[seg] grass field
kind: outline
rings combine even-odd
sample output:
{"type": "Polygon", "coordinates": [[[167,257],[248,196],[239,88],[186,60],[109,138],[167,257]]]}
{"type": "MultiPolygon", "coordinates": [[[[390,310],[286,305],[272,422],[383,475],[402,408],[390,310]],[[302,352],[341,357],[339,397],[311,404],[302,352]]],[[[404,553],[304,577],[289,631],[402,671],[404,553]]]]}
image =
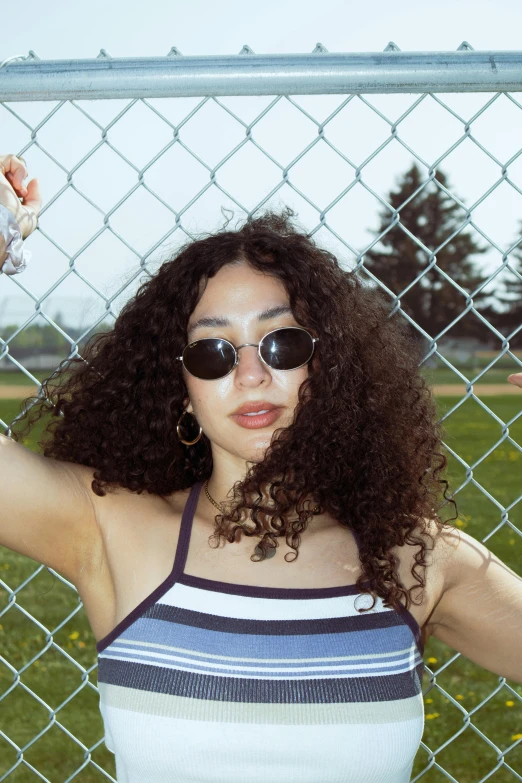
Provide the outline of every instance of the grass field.
{"type": "MultiPolygon", "coordinates": [[[[103,724],[98,708],[95,641],[77,592],[36,562],[0,546],[0,612],[15,602],[0,618],[0,730],[20,747],[24,747],[40,733],[40,737],[24,754],[24,759],[53,783],[69,778],[83,763],[89,749],[92,761],[74,779],[88,783],[107,779],[100,767],[115,778],[114,756],[103,745],[103,724]],[[54,644],[41,654],[51,631],[54,644]]],[[[459,736],[437,753],[432,767],[420,778],[425,783],[447,783],[448,778],[435,767],[440,764],[459,783],[475,783],[499,766],[488,780],[497,783],[511,783],[522,774],[522,686],[510,680],[495,693],[500,679],[461,656],[444,668],[457,653],[434,638],[428,641],[424,658],[427,667],[423,682],[425,709],[425,728],[421,746],[415,759],[414,777],[428,765],[429,757],[460,731],[459,736]],[[496,750],[481,735],[481,731],[502,752],[516,746],[505,755],[505,766],[499,763],[496,750]],[[430,689],[430,671],[434,674],[430,689]]],[[[480,541],[500,523],[501,508],[513,503],[521,495],[522,454],[513,444],[504,441],[473,472],[474,484],[466,478],[466,469],[448,453],[447,478],[455,495],[460,515],[456,524],[480,541]],[[481,485],[496,501],[491,500],[480,490],[481,485]]],[[[501,438],[501,426],[475,400],[468,400],[445,421],[447,445],[470,466],[501,438]]],[[[485,542],[487,547],[517,573],[522,574],[522,538],[506,525],[485,542]]],[[[522,401],[522,396],[488,396],[486,404],[503,423],[520,413],[522,401]]],[[[0,736],[0,779],[16,761],[16,751],[0,736]]],[[[0,417],[8,423],[19,411],[19,400],[0,400],[0,417]]],[[[21,766],[7,777],[8,783],[27,783],[38,778],[33,772],[21,766]]],[[[437,399],[440,417],[450,410],[461,397],[442,397],[437,399]]],[[[522,502],[509,511],[510,522],[522,530],[522,502]]],[[[522,416],[510,428],[510,438],[522,446],[522,416]]],[[[27,447],[35,449],[42,427],[41,423],[34,429],[27,447]]],[[[502,380],[510,373],[503,370],[502,380]]]]}

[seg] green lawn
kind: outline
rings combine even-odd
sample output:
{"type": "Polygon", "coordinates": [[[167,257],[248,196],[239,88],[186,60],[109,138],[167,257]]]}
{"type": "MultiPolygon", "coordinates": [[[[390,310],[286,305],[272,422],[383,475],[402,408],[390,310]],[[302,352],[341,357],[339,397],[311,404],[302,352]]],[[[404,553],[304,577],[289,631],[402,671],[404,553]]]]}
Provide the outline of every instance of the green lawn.
{"type": "MultiPolygon", "coordinates": [[[[422,373],[430,385],[443,384],[464,384],[466,377],[470,382],[478,375],[481,369],[459,368],[459,370],[465,379],[463,379],[454,371],[450,369],[442,367],[423,370],[422,373]]],[[[492,368],[474,383],[485,384],[492,384],[507,383],[507,378],[511,373],[519,371],[520,368],[512,367],[508,369],[492,368]]]]}
{"type": "MultiPolygon", "coordinates": [[[[93,765],[97,765],[115,777],[114,757],[102,744],[103,726],[98,706],[95,641],[76,592],[36,562],[0,546],[0,613],[9,605],[9,591],[17,590],[16,603],[0,619],[0,730],[22,748],[40,732],[45,732],[24,754],[24,759],[54,783],[66,779],[82,765],[87,749],[91,749],[91,763],[75,777],[76,781],[101,781],[107,778],[93,765]],[[53,635],[54,646],[41,655],[47,630],[59,628],[53,635]],[[26,666],[17,683],[15,673],[26,666]],[[56,722],[52,724],[50,712],[55,710],[56,722]],[[34,620],[15,607],[23,608],[34,620]],[[39,653],[41,658],[28,665],[39,653]]],[[[499,678],[461,656],[431,681],[427,670],[424,679],[426,724],[422,741],[430,751],[420,747],[414,764],[414,777],[428,765],[428,752],[435,752],[457,732],[463,732],[433,759],[460,783],[476,783],[497,766],[497,753],[480,735],[481,731],[502,752],[518,742],[517,747],[507,753],[504,763],[522,777],[522,686],[510,680],[494,696],[490,695],[499,685],[499,678]],[[466,711],[477,709],[466,726],[466,711]]],[[[469,399],[445,421],[447,446],[470,466],[501,438],[501,426],[477,403],[469,399]]],[[[470,481],[466,482],[466,469],[449,452],[447,477],[459,508],[458,525],[480,541],[500,522],[501,509],[470,481]]],[[[504,508],[521,495],[522,455],[515,445],[505,442],[496,447],[490,456],[473,470],[473,479],[504,508]]],[[[484,544],[517,573],[522,573],[522,538],[506,525],[484,544]]],[[[505,423],[521,411],[522,396],[491,396],[482,401],[505,423]]],[[[427,644],[424,661],[433,674],[457,653],[433,637],[427,644]]],[[[16,752],[0,737],[0,779],[15,762],[16,752]]],[[[19,410],[19,401],[0,401],[0,417],[8,423],[19,410]]],[[[38,777],[21,766],[6,779],[11,783],[25,783],[38,777]]],[[[421,777],[422,783],[447,783],[448,778],[434,766],[421,777]]],[[[512,783],[517,777],[502,765],[488,780],[498,783],[512,783]]],[[[459,401],[459,397],[440,397],[437,402],[441,417],[459,401]]],[[[522,415],[509,429],[512,440],[522,446],[522,415]]],[[[522,502],[509,511],[510,522],[522,530],[522,502]]],[[[41,423],[33,432],[29,447],[34,449],[42,427],[41,423]]]]}

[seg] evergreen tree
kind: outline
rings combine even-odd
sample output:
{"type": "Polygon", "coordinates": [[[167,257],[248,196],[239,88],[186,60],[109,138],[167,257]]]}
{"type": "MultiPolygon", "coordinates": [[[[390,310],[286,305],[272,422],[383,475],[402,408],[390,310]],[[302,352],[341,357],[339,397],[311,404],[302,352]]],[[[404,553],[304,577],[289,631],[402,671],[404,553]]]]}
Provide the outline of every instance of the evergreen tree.
{"type": "MultiPolygon", "coordinates": [[[[431,337],[435,337],[466,308],[465,296],[446,279],[441,269],[469,295],[489,277],[477,271],[470,257],[488,251],[476,244],[467,230],[462,230],[436,254],[436,263],[401,298],[401,308],[431,337]]],[[[463,210],[434,183],[430,183],[406,204],[402,206],[424,181],[415,162],[400,182],[397,190],[390,192],[387,201],[400,214],[400,224],[433,253],[463,222],[463,210]]],[[[399,225],[395,225],[379,241],[387,250],[379,253],[375,248],[364,255],[364,265],[397,296],[430,264],[428,255],[399,225]]],[[[472,313],[468,313],[446,333],[448,337],[471,337],[488,338],[483,323],[472,313]]],[[[473,297],[473,305],[478,312],[492,312],[484,300],[492,294],[480,292],[473,297]]],[[[379,230],[371,233],[379,235],[392,223],[391,212],[384,207],[379,215],[381,222],[379,230]]],[[[439,171],[436,179],[449,191],[447,177],[439,171]]]]}
{"type": "MultiPolygon", "coordinates": [[[[522,279],[520,279],[508,271],[505,275],[504,280],[505,292],[509,297],[499,295],[497,297],[499,301],[506,305],[506,309],[496,315],[495,324],[498,330],[505,336],[510,334],[522,325],[522,279]]],[[[519,246],[509,254],[509,264],[522,278],[522,247],[519,246]]],[[[522,329],[520,329],[514,337],[509,340],[510,345],[510,349],[520,350],[522,347],[522,329]]]]}

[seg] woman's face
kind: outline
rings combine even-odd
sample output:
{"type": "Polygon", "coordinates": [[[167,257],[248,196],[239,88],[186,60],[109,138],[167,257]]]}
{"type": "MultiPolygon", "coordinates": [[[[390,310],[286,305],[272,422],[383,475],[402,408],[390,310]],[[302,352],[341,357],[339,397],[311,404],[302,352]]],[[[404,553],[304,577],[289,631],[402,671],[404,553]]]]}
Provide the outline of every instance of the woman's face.
{"type": "MultiPolygon", "coordinates": [[[[186,409],[195,416],[205,435],[211,440],[214,460],[220,451],[244,461],[256,462],[262,460],[274,430],[291,424],[300,386],[308,375],[308,365],[289,371],[275,370],[264,364],[259,357],[256,347],[249,345],[239,349],[239,360],[234,370],[224,377],[216,380],[204,380],[193,377],[183,367],[183,373],[190,400],[186,409]],[[267,402],[280,407],[278,420],[254,430],[243,426],[232,415],[242,405],[249,402],[267,402]]],[[[251,343],[257,345],[266,333],[278,327],[299,326],[290,309],[287,292],[279,278],[256,271],[244,261],[239,265],[227,265],[208,281],[206,288],[188,323],[188,342],[207,337],[225,338],[235,346],[251,343]],[[203,318],[218,318],[228,322],[222,326],[197,324],[203,318]],[[263,312],[281,307],[281,313],[258,318],[263,312]]]]}

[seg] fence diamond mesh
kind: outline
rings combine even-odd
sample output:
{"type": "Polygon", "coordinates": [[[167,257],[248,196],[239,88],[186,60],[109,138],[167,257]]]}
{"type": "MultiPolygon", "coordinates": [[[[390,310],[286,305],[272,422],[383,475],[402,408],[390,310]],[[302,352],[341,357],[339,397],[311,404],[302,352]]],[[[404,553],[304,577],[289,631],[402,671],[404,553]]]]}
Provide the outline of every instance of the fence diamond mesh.
{"type": "MultiPolygon", "coordinates": [[[[468,486],[488,502],[494,525],[480,539],[485,543],[501,532],[511,536],[520,561],[521,531],[512,519],[521,495],[505,503],[476,478],[479,467],[502,447],[511,449],[514,470],[522,449],[509,431],[520,418],[520,411],[505,421],[473,389],[505,357],[520,366],[522,362],[510,347],[522,324],[503,334],[474,307],[474,296],[485,290],[494,298],[504,276],[522,282],[513,257],[522,237],[509,240],[494,228],[522,194],[514,175],[522,150],[514,146],[507,161],[493,131],[488,145],[475,130],[500,101],[516,136],[522,104],[509,92],[522,92],[522,54],[476,52],[464,42],[455,53],[403,53],[391,42],[383,55],[333,56],[319,43],[311,55],[256,56],[249,47],[229,58],[186,58],[173,48],[167,57],[119,62],[102,50],[94,61],[42,62],[33,51],[0,62],[1,151],[23,156],[46,192],[37,230],[27,241],[35,261],[23,276],[1,277],[2,328],[9,324],[10,302],[19,302],[18,323],[0,337],[0,365],[39,386],[37,376],[12,353],[12,345],[33,323],[48,324],[68,342],[68,358],[81,354],[81,342],[112,320],[137,288],[180,243],[218,225],[224,207],[243,217],[282,203],[294,205],[310,234],[338,254],[344,264],[387,292],[396,309],[426,339],[426,364],[431,360],[456,374],[466,389],[441,417],[444,421],[470,400],[498,425],[498,438],[474,461],[445,442],[445,450],[465,472],[465,479],[452,490],[455,497],[468,486]],[[401,307],[401,300],[433,269],[462,296],[462,309],[440,334],[429,335],[401,307]],[[438,189],[462,208],[462,220],[437,248],[428,247],[401,223],[401,210],[427,187],[438,189]],[[404,290],[394,293],[365,264],[365,258],[393,228],[399,228],[426,258],[425,268],[404,290]],[[471,295],[437,264],[437,256],[465,229],[471,229],[489,248],[487,277],[471,295]],[[471,379],[439,349],[442,340],[462,318],[476,317],[497,349],[471,379]],[[398,208],[388,202],[381,184],[414,159],[425,173],[420,186],[398,208]],[[456,152],[465,144],[474,151],[461,168],[471,183],[466,202],[441,182],[437,171],[446,163],[457,174],[456,152]],[[389,215],[389,225],[370,240],[363,233],[378,207],[389,215]],[[50,312],[73,301],[78,328],[66,330],[64,318],[50,312]],[[413,116],[437,129],[428,142],[424,132],[414,138],[413,116]],[[471,112],[464,118],[459,105],[471,112]]],[[[19,585],[9,580],[9,553],[3,549],[5,604],[0,612],[2,639],[0,702],[2,706],[0,780],[113,780],[112,757],[103,750],[97,713],[94,643],[76,587],[54,571],[27,559],[19,585]],[[28,612],[23,596],[50,572],[62,589],[58,596],[43,594],[28,612]],[[69,672],[64,698],[58,703],[48,681],[66,665],[69,672]],[[34,763],[32,751],[46,735],[52,738],[47,765],[34,763]],[[70,760],[68,776],[49,773],[58,747],[70,760]],[[64,613],[52,625],[37,617],[45,601],[64,613]],[[7,644],[9,628],[18,629],[20,650],[7,644]],[[90,728],[70,708],[80,700],[90,728]],[[28,638],[36,654],[24,659],[28,638]]],[[[416,759],[413,781],[522,780],[521,734],[516,734],[515,713],[522,705],[522,688],[494,675],[484,680],[493,687],[472,706],[451,688],[451,676],[463,657],[450,649],[441,665],[430,640],[426,649],[424,691],[427,705],[439,696],[458,727],[441,740],[429,722],[416,759]],[[472,739],[468,753],[477,754],[487,746],[489,760],[475,776],[454,778],[444,752],[464,734],[472,739]],[[482,729],[480,715],[499,702],[513,707],[512,734],[501,739],[482,729]]],[[[20,415],[14,408],[0,423],[6,435],[20,415]]],[[[441,717],[428,711],[426,719],[441,717]]]]}

